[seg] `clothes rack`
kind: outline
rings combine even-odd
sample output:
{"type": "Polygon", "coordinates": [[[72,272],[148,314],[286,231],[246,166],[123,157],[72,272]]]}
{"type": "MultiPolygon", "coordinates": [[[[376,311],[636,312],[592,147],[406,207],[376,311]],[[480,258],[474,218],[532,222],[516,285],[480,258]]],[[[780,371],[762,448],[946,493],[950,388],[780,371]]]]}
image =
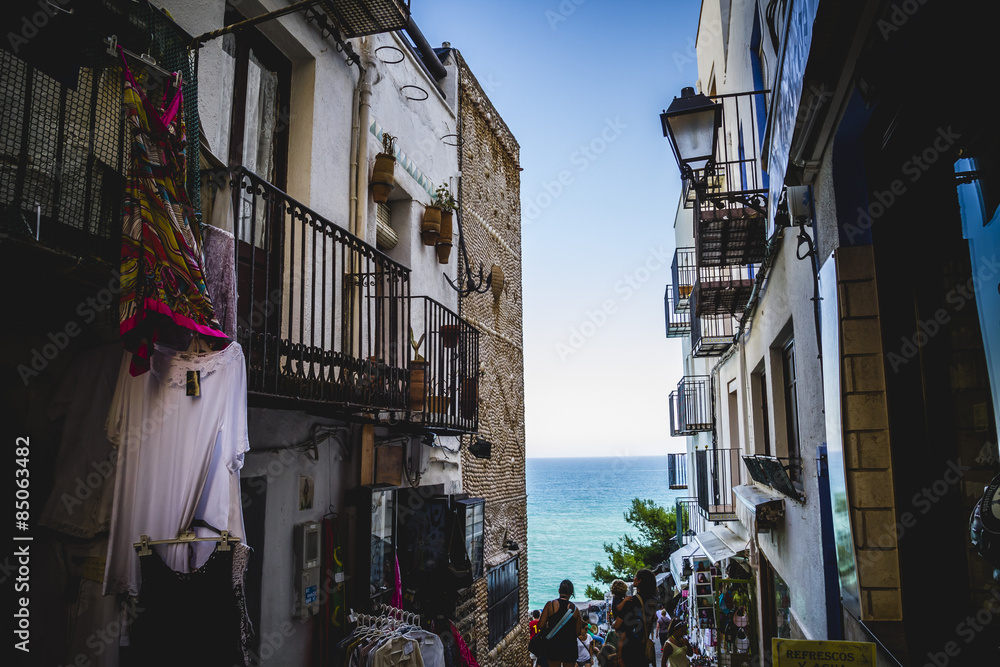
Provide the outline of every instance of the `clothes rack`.
{"type": "Polygon", "coordinates": [[[137,549],[139,557],[150,555],[153,551],[149,548],[153,545],[170,544],[180,544],[196,542],[219,542],[218,551],[226,551],[230,550],[231,546],[240,542],[240,538],[230,534],[229,531],[223,530],[218,537],[197,537],[193,531],[185,531],[179,534],[177,538],[156,540],[150,540],[148,535],[141,535],[139,542],[133,543],[133,547],[137,549]]]}

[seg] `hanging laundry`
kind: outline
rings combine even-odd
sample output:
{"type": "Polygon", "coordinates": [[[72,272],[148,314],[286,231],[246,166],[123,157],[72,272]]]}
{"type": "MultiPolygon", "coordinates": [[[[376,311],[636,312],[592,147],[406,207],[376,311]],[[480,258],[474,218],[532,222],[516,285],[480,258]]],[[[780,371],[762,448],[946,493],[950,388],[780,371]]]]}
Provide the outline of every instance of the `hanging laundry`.
{"type": "Polygon", "coordinates": [[[122,52],[125,80],[123,101],[130,141],[122,236],[121,265],[120,331],[125,349],[134,353],[131,371],[136,376],[148,370],[153,346],[167,328],[181,328],[215,338],[227,339],[216,318],[203,273],[204,255],[202,238],[186,188],[187,180],[186,145],[182,83],[178,78],[167,82],[160,105],[149,100],[129,68],[122,52]]]}
{"type": "MultiPolygon", "coordinates": [[[[204,353],[180,352],[156,345],[150,372],[134,378],[129,371],[132,354],[124,355],[107,423],[108,438],[118,446],[117,475],[104,589],[105,594],[124,592],[134,596],[139,593],[140,576],[138,559],[132,545],[145,533],[151,540],[174,539],[197,520],[204,523],[193,531],[200,537],[218,536],[204,524],[242,538],[244,534],[239,477],[245,454],[248,450],[245,358],[238,344],[232,343],[222,351],[204,353]],[[195,398],[186,394],[187,372],[200,371],[201,395],[195,398]]],[[[204,564],[214,548],[211,542],[176,545],[158,545],[154,547],[170,569],[185,573],[204,564]]]]}

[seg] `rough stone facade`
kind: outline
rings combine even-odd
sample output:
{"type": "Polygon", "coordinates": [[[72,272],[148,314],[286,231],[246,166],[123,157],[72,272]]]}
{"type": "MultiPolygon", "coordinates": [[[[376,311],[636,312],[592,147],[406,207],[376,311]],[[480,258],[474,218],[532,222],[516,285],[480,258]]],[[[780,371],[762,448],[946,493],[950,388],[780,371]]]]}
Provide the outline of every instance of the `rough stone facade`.
{"type": "MultiPolygon", "coordinates": [[[[491,290],[461,298],[460,315],[480,331],[479,436],[493,443],[490,459],[478,459],[462,448],[463,491],[485,500],[484,558],[486,575],[474,584],[475,604],[458,605],[459,625],[481,667],[530,665],[527,649],[528,598],[527,513],[525,478],[525,447],[519,146],[458,51],[451,51],[459,70],[459,117],[461,186],[458,192],[464,238],[474,278],[482,264],[486,276],[495,264],[502,272],[505,284],[498,296],[491,290]],[[488,618],[488,572],[512,558],[518,558],[518,623],[491,648],[488,618]],[[506,548],[511,541],[517,544],[516,551],[506,548]]],[[[460,258],[459,282],[466,281],[460,258]]]]}

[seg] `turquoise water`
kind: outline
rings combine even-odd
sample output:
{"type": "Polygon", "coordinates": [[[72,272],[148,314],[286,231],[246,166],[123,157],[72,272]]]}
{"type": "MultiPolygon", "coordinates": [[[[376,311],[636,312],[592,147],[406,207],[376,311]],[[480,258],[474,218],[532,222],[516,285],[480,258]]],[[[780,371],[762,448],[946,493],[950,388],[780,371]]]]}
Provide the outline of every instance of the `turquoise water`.
{"type": "Polygon", "coordinates": [[[577,600],[582,600],[586,584],[598,584],[591,576],[595,562],[607,565],[608,559],[601,545],[619,541],[625,533],[638,538],[638,531],[624,520],[624,515],[633,498],[650,499],[662,506],[673,507],[676,498],[688,496],[688,490],[669,490],[667,478],[667,456],[646,457],[568,458],[530,458],[526,461],[528,528],[529,610],[540,609],[545,602],[557,596],[559,582],[568,578],[574,583],[577,600]]]}

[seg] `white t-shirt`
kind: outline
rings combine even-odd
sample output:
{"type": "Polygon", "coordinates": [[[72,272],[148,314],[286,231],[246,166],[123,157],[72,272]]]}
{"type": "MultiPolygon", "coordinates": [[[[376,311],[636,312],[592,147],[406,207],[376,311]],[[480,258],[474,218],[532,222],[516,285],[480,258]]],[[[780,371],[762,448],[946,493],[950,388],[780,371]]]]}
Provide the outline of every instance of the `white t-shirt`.
{"type": "Polygon", "coordinates": [[[585,662],[591,659],[590,647],[593,639],[588,633],[585,641],[577,638],[578,650],[578,657],[577,662],[585,662]]]}
{"type": "MultiPolygon", "coordinates": [[[[138,596],[140,584],[139,558],[132,545],[145,533],[152,540],[175,538],[197,518],[243,539],[244,533],[238,474],[249,446],[247,437],[246,376],[244,356],[239,345],[233,342],[222,351],[205,353],[178,352],[156,345],[149,372],[134,378],[129,373],[131,354],[124,355],[107,422],[108,439],[118,447],[115,493],[104,585],[104,595],[122,592],[138,596]],[[201,396],[188,396],[186,388],[188,371],[200,371],[201,396]]],[[[155,546],[162,560],[175,571],[188,572],[204,564],[216,545],[212,542],[155,546]]],[[[216,536],[210,529],[194,528],[198,537],[216,536]]]]}

